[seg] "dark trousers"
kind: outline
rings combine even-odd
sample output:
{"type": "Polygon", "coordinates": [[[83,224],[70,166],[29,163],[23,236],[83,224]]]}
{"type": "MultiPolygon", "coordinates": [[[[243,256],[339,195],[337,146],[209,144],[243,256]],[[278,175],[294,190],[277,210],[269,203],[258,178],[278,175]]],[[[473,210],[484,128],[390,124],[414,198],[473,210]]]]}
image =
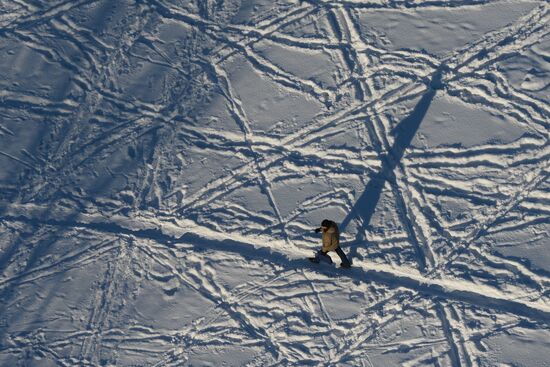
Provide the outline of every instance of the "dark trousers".
{"type": "MultiPolygon", "coordinates": [[[[350,265],[351,265],[347,257],[341,248],[338,246],[334,251],[337,253],[341,260],[343,266],[350,265]]],[[[320,251],[323,255],[326,255],[327,253],[328,252],[320,251]]]]}

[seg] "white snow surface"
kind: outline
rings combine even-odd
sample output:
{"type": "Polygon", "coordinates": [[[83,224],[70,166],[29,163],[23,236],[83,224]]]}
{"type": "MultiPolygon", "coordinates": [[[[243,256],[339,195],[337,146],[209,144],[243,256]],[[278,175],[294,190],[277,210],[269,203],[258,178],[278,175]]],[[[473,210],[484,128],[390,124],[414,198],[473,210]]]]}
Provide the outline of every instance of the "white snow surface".
{"type": "Polygon", "coordinates": [[[0,366],[364,366],[535,367],[550,366],[550,8],[548,1],[500,0],[51,0],[1,1],[0,7],[0,366]],[[340,260],[331,252],[335,266],[306,261],[321,245],[315,229],[325,217],[340,223],[342,248],[354,262],[351,269],[339,268],[340,260]]]}

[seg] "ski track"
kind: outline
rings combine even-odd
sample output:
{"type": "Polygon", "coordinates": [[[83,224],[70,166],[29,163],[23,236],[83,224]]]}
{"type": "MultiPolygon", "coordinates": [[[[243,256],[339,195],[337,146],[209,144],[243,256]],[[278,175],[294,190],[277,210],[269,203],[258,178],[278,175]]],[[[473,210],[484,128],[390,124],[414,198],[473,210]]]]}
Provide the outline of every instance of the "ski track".
{"type": "MultiPolygon", "coordinates": [[[[197,7],[161,0],[119,2],[112,12],[123,12],[124,23],[100,33],[79,18],[77,11],[107,11],[102,0],[48,2],[15,1],[1,10],[0,40],[18,45],[72,76],[70,84],[62,97],[5,84],[0,88],[0,139],[27,139],[14,121],[37,121],[50,130],[35,150],[1,148],[0,158],[18,167],[19,183],[0,185],[0,296],[0,361],[0,365],[26,364],[30,358],[47,359],[60,366],[130,364],[122,355],[133,355],[142,365],[163,366],[185,365],[202,353],[240,346],[251,352],[246,366],[283,365],[374,365],[372,360],[386,354],[414,351],[402,365],[480,366],[486,348],[481,341],[520,328],[549,330],[549,273],[517,257],[504,255],[488,247],[492,236],[549,224],[550,106],[544,98],[521,90],[498,67],[550,35],[550,5],[539,1],[530,12],[439,57],[422,50],[389,50],[365,36],[359,14],[378,9],[408,10],[480,8],[497,1],[420,1],[318,0],[272,4],[240,24],[231,22],[232,2],[199,1],[197,7]],[[492,115],[513,120],[527,132],[514,141],[419,148],[411,143],[428,109],[442,96],[449,96],[492,115]],[[258,129],[254,113],[231,68],[234,60],[243,60],[257,77],[274,85],[277,93],[295,93],[319,110],[304,124],[288,125],[285,134],[258,129]],[[341,227],[355,266],[349,271],[305,265],[303,259],[313,249],[303,217],[316,209],[336,206],[347,213],[341,227]],[[132,317],[124,314],[148,287],[161,292],[163,302],[182,302],[173,295],[186,288],[206,304],[197,318],[187,323],[157,327],[138,311],[132,317]],[[293,71],[259,50],[264,44],[274,44],[288,52],[320,53],[337,66],[333,86],[293,71]],[[137,64],[169,70],[158,99],[151,101],[126,92],[125,77],[137,64]],[[49,281],[92,269],[97,272],[83,298],[54,313],[55,297],[73,297],[60,286],[33,291],[49,281]],[[236,129],[226,131],[200,124],[191,113],[216,92],[236,129]],[[330,192],[315,192],[296,200],[296,205],[287,212],[288,198],[280,195],[279,183],[324,175],[330,192]],[[438,326],[439,335],[399,338],[390,331],[404,320],[413,311],[438,326]],[[392,233],[377,233],[372,222],[384,195],[391,198],[398,223],[392,233]],[[470,218],[448,218],[434,198],[440,195],[477,204],[470,218]],[[108,179],[99,185],[106,188],[121,177],[130,182],[119,196],[86,193],[78,187],[81,181],[100,179],[107,172],[108,179]],[[209,168],[203,161],[220,157],[233,165],[228,169],[211,168],[207,180],[188,193],[186,178],[209,168]],[[362,299],[358,313],[340,317],[333,309],[338,291],[362,299]],[[256,209],[231,199],[232,195],[256,186],[268,209],[256,209]],[[170,23],[186,31],[185,44],[160,39],[156,28],[170,23]],[[324,141],[355,130],[360,146],[323,147],[324,141]],[[119,174],[120,162],[106,163],[124,146],[137,168],[119,174]],[[224,266],[240,266],[243,278],[236,284],[227,281],[224,266]],[[312,24],[317,33],[301,36],[294,33],[302,22],[312,24]],[[375,200],[371,213],[361,214],[363,189],[367,200],[375,200]],[[472,314],[493,320],[473,328],[472,314]],[[474,179],[448,174],[459,167],[474,179]],[[509,173],[508,182],[494,171],[509,173]],[[357,180],[363,187],[341,184],[357,180]]],[[[541,232],[532,242],[549,239],[541,232]]]]}

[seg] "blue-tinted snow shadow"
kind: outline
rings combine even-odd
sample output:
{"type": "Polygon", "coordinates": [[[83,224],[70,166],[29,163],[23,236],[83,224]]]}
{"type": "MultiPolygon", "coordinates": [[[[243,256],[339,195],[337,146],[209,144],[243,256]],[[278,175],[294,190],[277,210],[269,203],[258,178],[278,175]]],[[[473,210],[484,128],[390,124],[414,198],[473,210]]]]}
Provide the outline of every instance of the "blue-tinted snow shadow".
{"type": "MultiPolygon", "coordinates": [[[[434,74],[430,82],[429,88],[416,105],[410,115],[405,118],[396,126],[392,132],[395,137],[394,143],[387,153],[381,155],[382,166],[378,173],[372,176],[365,189],[359,197],[348,214],[341,223],[340,228],[343,233],[353,219],[359,219],[360,226],[357,233],[356,240],[351,243],[350,252],[350,258],[357,257],[357,250],[359,245],[364,242],[361,238],[366,228],[369,224],[379,202],[386,180],[393,184],[396,182],[394,171],[396,167],[400,162],[406,150],[410,145],[424,118],[435,96],[438,89],[442,89],[442,84],[441,80],[443,68],[439,68],[434,74]]],[[[411,238],[414,246],[420,269],[425,269],[425,256],[422,251],[415,238],[411,238]]],[[[415,233],[410,229],[411,224],[404,218],[407,226],[409,227],[409,233],[412,237],[415,233]]]]}
{"type": "MultiPolygon", "coordinates": [[[[47,328],[50,320],[42,320],[42,316],[56,297],[63,297],[63,286],[55,282],[31,282],[39,289],[40,297],[28,298],[27,305],[33,303],[30,313],[26,307],[14,307],[20,287],[26,285],[26,276],[45,262],[51,254],[51,248],[59,241],[69,236],[73,238],[75,229],[84,228],[110,234],[115,238],[131,234],[147,238],[151,238],[166,242],[171,238],[153,230],[141,230],[137,232],[126,229],[115,224],[103,223],[83,225],[79,222],[81,211],[77,207],[64,211],[62,217],[59,216],[58,205],[59,201],[64,200],[71,201],[72,197],[60,190],[55,192],[49,200],[41,214],[35,217],[15,216],[8,213],[11,203],[0,200],[0,221],[13,222],[19,223],[18,234],[13,240],[5,244],[0,253],[0,276],[4,276],[3,281],[7,278],[6,272],[21,252],[26,252],[25,262],[9,280],[0,285],[0,358],[8,345],[8,339],[23,336],[32,338],[39,327],[47,328]],[[51,226],[49,232],[43,236],[34,237],[46,226],[51,226]],[[21,319],[26,322],[21,325],[21,319]]],[[[89,199],[94,200],[111,184],[113,177],[103,180],[98,180],[89,199]]],[[[75,294],[71,300],[78,304],[87,295],[84,291],[82,294],[75,294]]],[[[85,320],[86,324],[82,330],[92,330],[91,320],[85,320]]],[[[80,246],[80,240],[76,236],[73,243],[75,247],[80,246]]],[[[0,359],[0,367],[12,366],[11,362],[3,363],[0,359]]],[[[62,274],[70,270],[60,266],[58,272],[62,274]]],[[[83,355],[75,355],[75,359],[83,359],[79,362],[84,364],[83,355]]],[[[32,359],[33,354],[29,354],[25,357],[16,357],[23,359],[32,359]]],[[[49,334],[43,342],[47,343],[49,339],[49,334]]],[[[13,355],[23,355],[14,351],[13,355]]],[[[98,270],[102,268],[97,264],[98,270]]],[[[97,259],[102,262],[107,260],[97,259]]]]}

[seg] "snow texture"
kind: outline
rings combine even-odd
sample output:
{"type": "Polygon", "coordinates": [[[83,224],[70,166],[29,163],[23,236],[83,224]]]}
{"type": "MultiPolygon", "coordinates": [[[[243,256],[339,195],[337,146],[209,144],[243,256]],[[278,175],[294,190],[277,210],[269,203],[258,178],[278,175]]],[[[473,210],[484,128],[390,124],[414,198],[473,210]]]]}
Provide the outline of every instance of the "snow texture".
{"type": "Polygon", "coordinates": [[[0,366],[442,366],[459,367],[550,366],[550,6],[547,1],[465,0],[13,0],[0,3],[0,366]],[[320,236],[312,231],[325,217],[340,223],[343,249],[353,261],[352,269],[327,264],[312,264],[305,259],[320,247],[320,236]]]}

